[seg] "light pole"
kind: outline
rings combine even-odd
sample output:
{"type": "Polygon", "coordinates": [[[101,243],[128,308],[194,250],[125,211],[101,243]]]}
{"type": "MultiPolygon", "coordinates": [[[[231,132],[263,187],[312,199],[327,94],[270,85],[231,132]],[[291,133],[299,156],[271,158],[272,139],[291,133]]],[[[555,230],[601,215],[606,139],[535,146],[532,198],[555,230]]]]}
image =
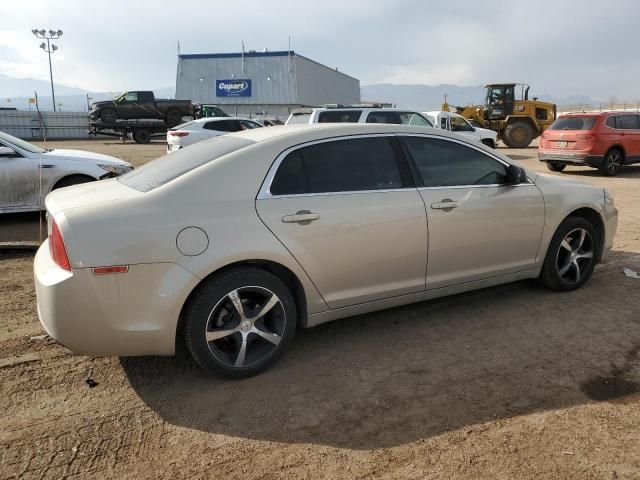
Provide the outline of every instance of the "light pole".
{"type": "Polygon", "coordinates": [[[39,47],[48,53],[51,87],[53,110],[55,113],[56,108],[53,79],[52,73],[51,54],[55,52],[59,48],[54,44],[49,42],[52,40],[58,39],[62,36],[63,32],[59,28],[57,31],[51,30],[47,31],[43,29],[39,30],[33,28],[32,33],[38,38],[46,40],[46,45],[43,41],[39,47]]]}

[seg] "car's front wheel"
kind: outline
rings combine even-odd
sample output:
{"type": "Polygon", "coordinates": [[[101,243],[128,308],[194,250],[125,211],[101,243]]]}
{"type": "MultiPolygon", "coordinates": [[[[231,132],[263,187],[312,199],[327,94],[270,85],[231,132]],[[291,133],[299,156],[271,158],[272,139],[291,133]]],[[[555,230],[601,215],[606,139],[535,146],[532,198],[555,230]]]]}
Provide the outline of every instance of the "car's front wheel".
{"type": "Polygon", "coordinates": [[[595,266],[600,236],[592,224],[584,218],[578,217],[569,217],[560,224],[551,241],[548,249],[539,279],[548,288],[559,291],[568,291],[576,289],[585,284],[591,276],[595,266]]]}
{"type": "Polygon", "coordinates": [[[186,307],[184,318],[185,340],[188,348],[197,363],[207,371],[233,377],[246,377],[262,372],[279,359],[292,341],[296,326],[296,306],[291,292],[279,278],[266,271],[255,268],[237,268],[212,277],[195,292],[186,307]]]}

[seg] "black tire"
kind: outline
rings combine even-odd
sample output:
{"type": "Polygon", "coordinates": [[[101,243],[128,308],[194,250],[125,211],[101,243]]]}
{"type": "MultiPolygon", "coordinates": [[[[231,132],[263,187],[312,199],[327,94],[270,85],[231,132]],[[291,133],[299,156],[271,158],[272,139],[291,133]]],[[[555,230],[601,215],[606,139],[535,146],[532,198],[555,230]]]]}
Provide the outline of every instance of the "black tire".
{"type": "Polygon", "coordinates": [[[481,142],[490,148],[496,149],[496,146],[493,140],[489,139],[483,139],[481,142]]]}
{"type": "Polygon", "coordinates": [[[605,155],[603,159],[602,165],[598,169],[599,173],[606,176],[614,176],[618,174],[624,163],[624,153],[618,148],[611,148],[605,155]]]}
{"type": "Polygon", "coordinates": [[[243,267],[226,271],[209,279],[195,291],[184,310],[184,336],[187,347],[196,362],[208,372],[220,374],[234,378],[248,377],[264,371],[281,357],[293,340],[297,322],[297,313],[294,298],[284,283],[271,273],[255,268],[243,267]],[[258,314],[271,302],[275,302],[262,317],[258,314]],[[239,301],[243,312],[242,317],[236,307],[239,301]]]}
{"type": "Polygon", "coordinates": [[[151,138],[151,134],[148,130],[144,129],[140,129],[133,132],[133,138],[136,143],[142,144],[146,144],[150,142],[151,138]]]}
{"type": "Polygon", "coordinates": [[[562,163],[556,162],[546,162],[547,166],[548,169],[555,172],[560,172],[564,171],[567,165],[562,163]]]}
{"type": "Polygon", "coordinates": [[[91,177],[83,175],[71,175],[66,177],[65,177],[60,180],[56,183],[52,189],[53,190],[79,184],[91,182],[97,180],[91,177]]]}
{"type": "Polygon", "coordinates": [[[104,123],[108,124],[112,124],[116,122],[117,120],[117,114],[115,110],[113,109],[108,108],[101,111],[100,116],[101,121],[104,123]]]}
{"type": "Polygon", "coordinates": [[[180,123],[182,119],[182,115],[180,111],[176,109],[172,109],[166,112],[166,121],[170,126],[174,126],[179,124],[180,123]]]}
{"type": "Polygon", "coordinates": [[[502,139],[507,146],[511,148],[527,148],[533,140],[534,136],[534,130],[530,123],[523,121],[515,121],[508,124],[504,129],[502,133],[502,139]]]}
{"type": "Polygon", "coordinates": [[[560,291],[570,291],[579,288],[588,281],[594,270],[601,240],[601,235],[589,221],[580,217],[568,217],[560,225],[553,236],[547,251],[539,279],[543,285],[553,290],[560,291]],[[581,235],[582,231],[587,232],[583,239],[581,235]],[[572,251],[578,252],[574,258],[572,251]],[[590,251],[591,257],[587,257],[590,251]]]}

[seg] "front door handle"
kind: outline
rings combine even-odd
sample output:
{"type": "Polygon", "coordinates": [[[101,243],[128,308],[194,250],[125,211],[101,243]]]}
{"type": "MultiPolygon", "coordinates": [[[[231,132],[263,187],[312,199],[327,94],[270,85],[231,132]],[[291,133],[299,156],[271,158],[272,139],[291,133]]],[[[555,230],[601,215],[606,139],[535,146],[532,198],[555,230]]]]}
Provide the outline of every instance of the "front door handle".
{"type": "Polygon", "coordinates": [[[313,213],[307,210],[300,210],[294,214],[282,216],[282,223],[298,223],[307,224],[311,222],[320,218],[320,215],[316,213],[313,213]]]}
{"type": "Polygon", "coordinates": [[[456,202],[450,199],[444,199],[440,202],[432,203],[431,206],[432,209],[439,209],[447,211],[450,211],[458,207],[458,202],[456,202]]]}

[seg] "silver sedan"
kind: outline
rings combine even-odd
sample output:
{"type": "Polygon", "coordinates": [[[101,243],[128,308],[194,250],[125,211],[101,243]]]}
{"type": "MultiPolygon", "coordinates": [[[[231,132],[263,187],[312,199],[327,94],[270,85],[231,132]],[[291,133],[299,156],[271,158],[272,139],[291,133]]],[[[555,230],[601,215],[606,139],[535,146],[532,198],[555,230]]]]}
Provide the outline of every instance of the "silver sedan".
{"type": "Polygon", "coordinates": [[[553,290],[567,291],[582,287],[611,247],[619,216],[608,191],[567,179],[528,172],[497,151],[442,130],[396,125],[326,125],[261,128],[206,140],[156,160],[121,177],[53,192],[46,198],[50,235],[36,255],[34,268],[40,320],[51,336],[76,352],[95,355],[173,355],[177,338],[183,337],[195,360],[206,370],[237,377],[256,374],[274,363],[292,342],[297,327],[309,327],[344,317],[524,279],[537,279],[553,290]]]}

